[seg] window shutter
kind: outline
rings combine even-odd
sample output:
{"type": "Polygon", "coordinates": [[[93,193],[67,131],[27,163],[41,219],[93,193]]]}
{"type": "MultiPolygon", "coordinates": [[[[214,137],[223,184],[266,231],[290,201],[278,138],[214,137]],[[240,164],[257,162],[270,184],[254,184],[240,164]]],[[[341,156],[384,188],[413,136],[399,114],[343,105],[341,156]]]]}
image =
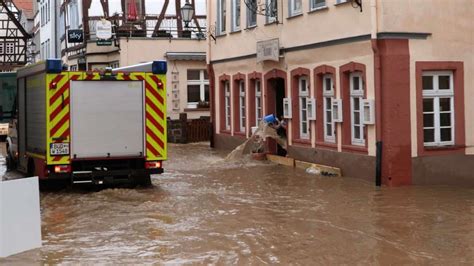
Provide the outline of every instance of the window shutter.
{"type": "Polygon", "coordinates": [[[292,111],[291,98],[284,98],[283,101],[283,109],[284,113],[283,114],[284,118],[292,118],[292,111]]]}
{"type": "Polygon", "coordinates": [[[332,107],[333,121],[336,122],[343,122],[342,111],[342,99],[333,99],[332,103],[332,107]]]}
{"type": "Polygon", "coordinates": [[[316,120],[316,99],[314,98],[309,98],[307,103],[308,115],[308,120],[316,120]]]}
{"type": "Polygon", "coordinates": [[[363,124],[370,125],[376,124],[375,123],[375,117],[374,100],[372,99],[364,99],[363,101],[362,99],[363,111],[363,124]]]}

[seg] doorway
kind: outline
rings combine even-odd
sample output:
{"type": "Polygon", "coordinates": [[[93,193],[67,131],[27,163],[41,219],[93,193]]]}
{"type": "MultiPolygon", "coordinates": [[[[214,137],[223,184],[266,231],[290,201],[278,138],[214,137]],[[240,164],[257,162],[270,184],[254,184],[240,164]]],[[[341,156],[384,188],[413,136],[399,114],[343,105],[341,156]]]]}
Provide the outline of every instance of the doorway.
{"type": "MultiPolygon", "coordinates": [[[[267,84],[267,95],[266,99],[267,109],[267,114],[274,114],[280,120],[283,116],[283,100],[285,97],[285,79],[278,77],[268,79],[267,84]]],[[[278,144],[272,139],[268,139],[268,149],[270,153],[275,154],[281,156],[286,156],[287,152],[285,149],[278,144]]]]}

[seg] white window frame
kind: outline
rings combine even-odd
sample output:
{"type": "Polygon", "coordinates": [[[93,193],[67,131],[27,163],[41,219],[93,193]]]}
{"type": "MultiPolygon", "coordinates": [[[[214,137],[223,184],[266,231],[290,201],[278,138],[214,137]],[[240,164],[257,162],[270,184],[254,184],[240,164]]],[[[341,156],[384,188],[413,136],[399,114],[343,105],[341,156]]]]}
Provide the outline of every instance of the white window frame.
{"type": "Polygon", "coordinates": [[[262,98],[261,81],[258,79],[256,79],[255,82],[255,114],[256,122],[255,126],[258,126],[259,122],[262,118],[263,109],[261,100],[262,98]]]}
{"type": "MultiPolygon", "coordinates": [[[[434,127],[427,127],[426,128],[423,123],[423,134],[425,129],[434,129],[434,142],[425,142],[423,137],[424,147],[437,146],[450,146],[455,144],[455,126],[454,91],[454,76],[452,71],[424,71],[422,76],[432,76],[433,80],[433,90],[422,90],[423,99],[433,99],[433,111],[429,112],[425,112],[422,105],[423,118],[425,114],[433,114],[434,118],[434,127]],[[447,90],[444,89],[442,90],[439,89],[439,76],[449,76],[450,80],[449,84],[450,88],[447,90]],[[440,98],[450,98],[450,111],[441,111],[439,102],[440,98]],[[451,141],[441,141],[441,128],[448,128],[451,127],[451,141]],[[451,125],[449,126],[442,126],[440,121],[441,113],[450,113],[451,125]]],[[[424,123],[423,120],[419,122],[424,123]]]]}
{"type": "Polygon", "coordinates": [[[51,18],[51,7],[50,3],[51,5],[51,0],[48,0],[47,5],[47,22],[49,22],[51,18]]]}
{"type": "Polygon", "coordinates": [[[231,100],[230,83],[229,81],[225,81],[224,84],[224,99],[225,109],[224,113],[225,117],[225,129],[227,130],[231,130],[231,100]]]}
{"type": "Polygon", "coordinates": [[[348,0],[336,0],[336,4],[340,4],[348,2],[348,0]]]}
{"type": "Polygon", "coordinates": [[[232,31],[239,31],[241,27],[241,5],[240,0],[232,0],[231,3],[232,10],[231,15],[232,27],[232,31]]]}
{"type": "Polygon", "coordinates": [[[333,100],[335,96],[334,90],[334,86],[333,77],[330,73],[323,76],[323,121],[324,141],[327,142],[335,143],[336,139],[335,138],[335,123],[333,119],[333,100]],[[330,125],[333,132],[327,132],[327,126],[330,125]],[[327,79],[331,80],[328,89],[327,79]],[[330,121],[328,121],[328,116],[329,114],[330,121]],[[329,105],[327,102],[329,99],[329,105]]]}
{"type": "Polygon", "coordinates": [[[290,17],[295,16],[301,14],[302,14],[303,5],[303,1],[301,0],[289,0],[288,3],[288,9],[289,13],[288,16],[290,17]],[[300,6],[298,10],[295,5],[296,5],[297,1],[299,1],[300,6]]]}
{"type": "MultiPolygon", "coordinates": [[[[207,70],[201,69],[189,69],[187,70],[195,71],[199,71],[199,80],[187,80],[187,85],[199,85],[200,87],[200,101],[205,101],[205,89],[206,85],[209,85],[209,80],[207,79],[206,81],[205,76],[205,71],[207,70]]],[[[199,102],[189,102],[188,100],[187,104],[187,108],[197,108],[199,102]]]]}
{"type": "Polygon", "coordinates": [[[217,3],[217,22],[218,34],[225,34],[226,30],[226,21],[227,13],[226,0],[218,0],[217,3]]]}
{"type": "Polygon", "coordinates": [[[257,0],[250,0],[249,2],[254,2],[254,4],[250,3],[248,4],[250,5],[246,7],[247,12],[246,13],[246,19],[247,23],[246,27],[249,28],[257,26],[257,12],[256,8],[255,10],[250,9],[249,7],[253,5],[256,7],[257,7],[257,0]],[[253,15],[255,17],[255,21],[252,21],[251,19],[253,15]]]}
{"type": "Polygon", "coordinates": [[[15,54],[15,43],[13,42],[5,42],[5,54],[7,55],[11,55],[15,54]]]}
{"type": "Polygon", "coordinates": [[[364,146],[365,144],[365,129],[364,131],[365,126],[363,123],[363,104],[362,104],[364,97],[364,90],[363,86],[362,73],[358,72],[350,73],[350,102],[351,124],[351,140],[353,145],[357,145],[364,146]],[[354,77],[359,77],[359,90],[354,90],[354,77]],[[359,126],[359,138],[356,138],[355,135],[354,126],[358,126],[359,126]],[[358,111],[355,110],[355,99],[357,98],[359,102],[358,111]],[[357,114],[359,117],[359,123],[356,125],[355,122],[355,117],[357,114]]]}
{"type": "Polygon", "coordinates": [[[298,89],[299,111],[299,125],[300,139],[309,139],[310,133],[310,122],[308,118],[308,111],[309,89],[309,80],[307,76],[302,76],[298,78],[298,89]],[[304,121],[303,116],[304,112],[306,114],[306,118],[304,121]],[[306,124],[306,132],[304,132],[304,124],[306,124]],[[304,102],[305,104],[302,103],[304,102]]]}
{"type": "Polygon", "coordinates": [[[316,0],[310,0],[310,9],[311,11],[320,9],[328,7],[327,6],[326,4],[327,0],[322,0],[324,1],[320,3],[316,3],[316,0]]]}
{"type": "Polygon", "coordinates": [[[240,132],[245,132],[246,124],[246,94],[244,82],[245,81],[241,80],[238,82],[239,94],[239,116],[240,128],[240,132]]]}
{"type": "Polygon", "coordinates": [[[266,6],[267,7],[268,7],[265,12],[266,12],[266,23],[268,24],[273,23],[277,21],[278,13],[278,1],[276,0],[265,0],[266,6]],[[272,9],[269,7],[273,6],[271,5],[276,6],[276,11],[274,15],[276,16],[271,16],[271,13],[268,11],[272,9]]]}
{"type": "Polygon", "coordinates": [[[77,0],[72,0],[69,4],[69,12],[70,22],[69,20],[70,29],[78,29],[79,27],[80,21],[79,23],[78,5],[77,0]]]}

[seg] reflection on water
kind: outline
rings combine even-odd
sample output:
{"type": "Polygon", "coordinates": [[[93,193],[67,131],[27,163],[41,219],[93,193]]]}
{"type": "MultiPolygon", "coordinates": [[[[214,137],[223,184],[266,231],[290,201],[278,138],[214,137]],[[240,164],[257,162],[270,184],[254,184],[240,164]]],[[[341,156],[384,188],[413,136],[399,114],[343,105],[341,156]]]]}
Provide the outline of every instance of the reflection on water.
{"type": "Polygon", "coordinates": [[[465,188],[443,187],[412,187],[375,189],[373,185],[357,179],[314,176],[301,171],[265,162],[249,161],[225,162],[225,154],[214,152],[204,144],[169,145],[169,161],[163,164],[167,173],[153,177],[153,189],[110,189],[94,192],[76,188],[59,192],[42,192],[41,197],[44,247],[0,260],[0,264],[112,263],[131,264],[137,263],[192,264],[264,264],[268,263],[329,264],[353,264],[357,262],[373,264],[472,264],[474,260],[472,249],[474,245],[473,214],[474,190],[465,188]]]}

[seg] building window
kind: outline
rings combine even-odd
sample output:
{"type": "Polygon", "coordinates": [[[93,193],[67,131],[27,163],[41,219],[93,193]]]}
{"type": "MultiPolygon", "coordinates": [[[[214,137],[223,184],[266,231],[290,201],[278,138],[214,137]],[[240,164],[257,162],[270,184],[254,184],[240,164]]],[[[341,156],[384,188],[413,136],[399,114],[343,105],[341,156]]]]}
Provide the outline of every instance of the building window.
{"type": "Polygon", "coordinates": [[[289,0],[289,17],[297,15],[302,13],[302,0],[289,0]]]}
{"type": "Polygon", "coordinates": [[[240,0],[232,0],[232,31],[236,31],[240,30],[241,12],[240,4],[240,0]]]}
{"type": "Polygon", "coordinates": [[[261,101],[262,97],[261,84],[260,80],[255,80],[255,105],[256,125],[257,127],[262,118],[262,103],[261,101]]]}
{"type": "Polygon", "coordinates": [[[247,28],[252,27],[257,25],[257,0],[249,0],[245,2],[247,6],[247,28]]]}
{"type": "Polygon", "coordinates": [[[362,122],[363,121],[362,102],[364,95],[363,85],[362,80],[362,76],[360,72],[356,72],[350,74],[350,99],[351,121],[351,137],[353,145],[365,145],[364,126],[362,122]]]}
{"type": "Polygon", "coordinates": [[[209,99],[209,82],[207,72],[206,70],[197,70],[187,69],[187,92],[188,100],[187,107],[189,108],[208,107],[209,99]]]}
{"type": "Polygon", "coordinates": [[[78,70],[78,66],[76,65],[71,65],[70,67],[70,71],[77,71],[78,70]]]}
{"type": "Polygon", "coordinates": [[[308,109],[308,103],[309,95],[308,80],[306,76],[301,76],[298,81],[299,97],[299,109],[300,123],[299,127],[300,131],[300,138],[303,139],[309,139],[309,132],[308,109]]]}
{"type": "Polygon", "coordinates": [[[112,68],[118,68],[120,66],[119,61],[116,61],[111,63],[108,65],[112,68]]]}
{"type": "Polygon", "coordinates": [[[324,112],[323,116],[324,124],[324,141],[329,142],[335,142],[335,124],[333,120],[333,115],[332,102],[335,95],[334,90],[333,80],[331,75],[328,74],[323,76],[323,108],[324,112]]]}
{"type": "Polygon", "coordinates": [[[4,43],[0,43],[0,54],[4,54],[4,43]]]}
{"type": "Polygon", "coordinates": [[[454,96],[453,73],[450,71],[439,71],[437,72],[423,72],[422,80],[423,98],[423,132],[424,146],[437,146],[454,145],[454,96]]]}
{"type": "Polygon", "coordinates": [[[239,80],[239,107],[240,127],[240,132],[245,132],[246,118],[246,98],[244,82],[242,79],[240,82],[239,80]]]}
{"type": "Polygon", "coordinates": [[[310,0],[310,10],[313,10],[327,6],[326,5],[326,0],[310,0]]]}
{"type": "Polygon", "coordinates": [[[69,3],[69,14],[70,18],[69,19],[69,23],[70,29],[78,29],[79,27],[80,22],[79,21],[78,4],[76,0],[74,0],[69,3]]]}
{"type": "Polygon", "coordinates": [[[348,1],[346,0],[336,0],[336,4],[340,4],[345,3],[348,1]]]}
{"type": "Polygon", "coordinates": [[[51,12],[50,8],[51,10],[50,0],[48,0],[46,7],[47,11],[46,10],[47,14],[47,22],[49,22],[51,17],[51,12]]]}
{"type": "Polygon", "coordinates": [[[231,128],[231,98],[230,87],[230,83],[229,81],[225,81],[224,86],[225,108],[225,128],[226,130],[230,130],[231,128]]]}
{"type": "Polygon", "coordinates": [[[15,53],[15,44],[12,42],[6,42],[5,45],[5,54],[7,54],[11,55],[15,53]]]}
{"type": "Polygon", "coordinates": [[[266,22],[268,23],[272,23],[277,21],[278,9],[278,5],[277,0],[266,0],[266,22]]]}
{"type": "Polygon", "coordinates": [[[218,6],[217,10],[218,10],[217,18],[218,34],[222,34],[225,33],[226,29],[226,0],[218,0],[218,6]]]}
{"type": "Polygon", "coordinates": [[[45,25],[44,24],[44,6],[41,6],[41,26],[45,25]]]}
{"type": "Polygon", "coordinates": [[[45,59],[51,58],[50,57],[50,41],[49,39],[45,41],[45,59]]]}

